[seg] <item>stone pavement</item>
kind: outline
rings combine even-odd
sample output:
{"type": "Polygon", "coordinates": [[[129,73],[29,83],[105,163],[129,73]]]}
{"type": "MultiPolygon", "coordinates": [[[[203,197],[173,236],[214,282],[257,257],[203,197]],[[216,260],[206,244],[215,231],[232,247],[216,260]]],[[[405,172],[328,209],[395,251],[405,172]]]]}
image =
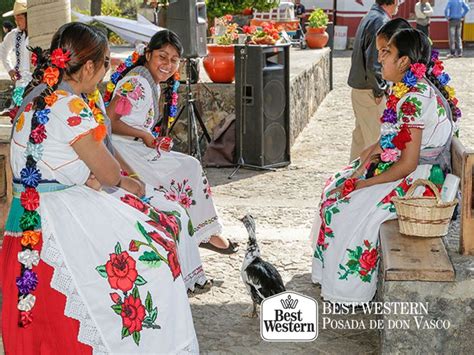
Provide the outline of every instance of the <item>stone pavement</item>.
{"type": "MultiPolygon", "coordinates": [[[[292,149],[292,165],[274,172],[257,172],[243,169],[231,180],[226,179],[233,169],[208,169],[208,175],[213,186],[214,197],[224,223],[224,234],[245,244],[246,232],[239,219],[246,213],[251,213],[257,221],[257,237],[260,243],[263,258],[273,263],[281,273],[288,290],[297,291],[321,301],[318,287],[312,285],[310,278],[311,252],[308,240],[313,217],[316,211],[322,187],[326,177],[346,163],[349,155],[353,118],[350,100],[350,90],[346,83],[350,62],[350,52],[336,52],[334,63],[334,90],[328,95],[297,140],[292,149]]],[[[265,354],[352,353],[379,353],[378,331],[374,330],[344,330],[320,329],[318,340],[308,343],[267,343],[260,338],[259,320],[240,317],[252,303],[240,278],[240,271],[244,250],[233,256],[223,256],[202,250],[204,266],[209,277],[215,279],[215,285],[206,293],[198,294],[191,298],[194,320],[202,354],[237,353],[265,354]]],[[[452,77],[464,114],[461,126],[461,139],[467,146],[474,147],[474,98],[472,92],[472,83],[474,79],[474,51],[467,51],[464,58],[447,60],[445,64],[446,70],[452,77]]],[[[361,314],[338,319],[366,319],[361,314]]],[[[455,227],[453,233],[459,233],[455,227]]]]}

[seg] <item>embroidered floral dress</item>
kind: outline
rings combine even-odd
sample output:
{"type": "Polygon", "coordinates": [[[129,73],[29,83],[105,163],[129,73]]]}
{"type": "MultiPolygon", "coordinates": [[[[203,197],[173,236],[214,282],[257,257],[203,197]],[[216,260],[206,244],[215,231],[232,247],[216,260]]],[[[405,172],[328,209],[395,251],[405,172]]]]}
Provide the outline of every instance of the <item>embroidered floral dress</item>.
{"type": "MultiPolygon", "coordinates": [[[[198,244],[204,241],[208,241],[211,236],[221,232],[222,226],[212,199],[210,186],[199,161],[188,155],[176,152],[163,152],[157,153],[155,149],[149,148],[143,144],[141,140],[135,141],[133,137],[113,135],[114,147],[140,176],[142,180],[154,187],[155,191],[161,194],[168,200],[178,202],[188,213],[193,226],[191,233],[198,244]]],[[[159,100],[158,96],[153,98],[153,91],[148,80],[140,75],[134,75],[133,70],[117,83],[114,94],[123,96],[119,101],[120,109],[130,113],[121,116],[122,121],[134,128],[150,132],[156,122],[154,109],[158,106],[153,100],[159,100]]]]}
{"type": "MultiPolygon", "coordinates": [[[[372,299],[376,291],[379,256],[379,228],[384,221],[396,218],[395,208],[391,202],[391,197],[404,195],[412,183],[419,178],[428,179],[432,165],[420,165],[406,178],[357,190],[337,199],[332,196],[328,196],[333,189],[343,184],[360,164],[356,159],[350,165],[328,179],[323,190],[319,212],[316,216],[311,233],[314,255],[312,266],[312,282],[321,284],[321,294],[324,299],[335,302],[367,302],[372,299]]],[[[424,80],[420,80],[412,90],[404,95],[396,105],[396,127],[422,128],[421,152],[430,148],[441,147],[446,143],[452,133],[452,126],[441,100],[424,80]]]]}
{"type": "Polygon", "coordinates": [[[87,134],[94,134],[97,124],[90,110],[81,98],[63,91],[56,91],[57,102],[48,107],[47,138],[33,152],[27,143],[30,131],[33,110],[29,104],[16,123],[11,144],[11,162],[14,178],[18,180],[25,165],[25,149],[33,156],[42,155],[37,164],[42,180],[37,188],[40,195],[41,241],[35,245],[32,253],[19,259],[25,240],[32,237],[21,230],[23,208],[19,201],[20,184],[14,184],[15,194],[7,223],[0,261],[3,298],[2,313],[2,336],[6,353],[13,354],[163,353],[198,353],[198,347],[190,309],[178,259],[176,243],[170,235],[162,230],[164,224],[160,223],[155,229],[147,216],[105,193],[93,190],[83,185],[91,172],[70,145],[87,134]],[[22,301],[22,308],[31,310],[31,318],[26,322],[22,318],[23,327],[19,326],[19,306],[18,277],[21,268],[32,268],[37,275],[37,286],[33,287],[29,299],[22,301]]]}

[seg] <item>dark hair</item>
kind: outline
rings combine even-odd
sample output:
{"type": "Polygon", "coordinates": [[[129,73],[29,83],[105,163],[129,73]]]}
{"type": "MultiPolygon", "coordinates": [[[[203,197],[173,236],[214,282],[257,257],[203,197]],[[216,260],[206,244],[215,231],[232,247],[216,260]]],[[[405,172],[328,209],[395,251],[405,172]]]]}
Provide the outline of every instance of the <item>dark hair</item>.
{"type": "Polygon", "coordinates": [[[429,63],[431,52],[431,46],[428,37],[420,31],[412,28],[408,29],[402,29],[396,32],[390,39],[390,43],[394,45],[398,50],[399,57],[406,56],[410,59],[411,63],[421,63],[426,65],[429,63]]]}
{"type": "Polygon", "coordinates": [[[51,65],[50,59],[50,55],[55,49],[60,48],[70,52],[70,60],[64,69],[58,68],[60,73],[58,84],[62,81],[64,74],[71,75],[79,71],[82,66],[89,60],[93,61],[95,68],[104,63],[105,55],[108,45],[106,36],[101,32],[85,24],[77,22],[71,22],[60,27],[53,36],[49,50],[44,51],[38,47],[30,49],[36,56],[37,60],[37,64],[32,76],[32,80],[25,89],[24,97],[35,87],[41,83],[43,79],[44,70],[51,65]]]}
{"type": "Polygon", "coordinates": [[[408,29],[412,28],[408,21],[402,18],[397,18],[392,20],[391,20],[384,24],[377,32],[377,36],[381,36],[387,39],[388,41],[393,36],[396,31],[403,29],[408,29]]]}
{"type": "Polygon", "coordinates": [[[7,29],[7,33],[11,31],[14,27],[13,23],[7,20],[5,21],[4,21],[2,26],[7,29]]]}
{"type": "Polygon", "coordinates": [[[381,6],[384,5],[393,5],[395,2],[395,0],[376,0],[376,3],[381,6]]]}
{"type": "Polygon", "coordinates": [[[181,57],[183,53],[183,47],[181,41],[177,35],[177,34],[172,31],[166,29],[158,32],[153,35],[145,49],[145,53],[138,58],[134,65],[131,66],[122,72],[119,80],[124,77],[134,68],[138,66],[143,66],[146,62],[146,53],[159,49],[168,44],[172,45],[178,52],[179,56],[181,57]]]}

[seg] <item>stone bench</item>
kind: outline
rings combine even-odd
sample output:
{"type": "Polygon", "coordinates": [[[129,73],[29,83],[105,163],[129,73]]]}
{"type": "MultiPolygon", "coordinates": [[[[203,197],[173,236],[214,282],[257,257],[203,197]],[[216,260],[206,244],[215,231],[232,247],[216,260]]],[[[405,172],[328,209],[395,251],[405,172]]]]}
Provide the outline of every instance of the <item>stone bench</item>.
{"type": "Polygon", "coordinates": [[[380,231],[381,259],[377,300],[384,302],[419,302],[427,305],[428,313],[403,315],[385,314],[380,316],[385,327],[381,331],[381,353],[470,353],[474,347],[474,338],[468,330],[473,328],[474,310],[472,304],[474,292],[474,258],[467,255],[474,255],[474,229],[473,178],[474,151],[466,149],[456,137],[451,145],[453,173],[461,178],[460,189],[461,194],[460,205],[461,211],[459,245],[452,248],[440,238],[421,238],[405,236],[400,234],[397,220],[388,221],[382,224],[380,231]]]}

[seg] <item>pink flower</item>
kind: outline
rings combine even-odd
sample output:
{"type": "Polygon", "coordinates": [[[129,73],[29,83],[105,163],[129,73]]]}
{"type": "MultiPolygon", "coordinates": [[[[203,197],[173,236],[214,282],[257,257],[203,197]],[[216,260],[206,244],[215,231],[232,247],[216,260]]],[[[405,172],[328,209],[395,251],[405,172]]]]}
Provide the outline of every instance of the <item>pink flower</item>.
{"type": "Polygon", "coordinates": [[[172,201],[177,201],[178,199],[178,198],[175,192],[171,191],[169,191],[165,193],[165,198],[172,201]]]}
{"type": "Polygon", "coordinates": [[[120,96],[116,105],[115,110],[116,113],[123,116],[125,115],[129,115],[130,114],[132,109],[132,105],[130,101],[127,97],[124,96],[120,96]]]}
{"type": "Polygon", "coordinates": [[[397,160],[398,158],[398,151],[395,149],[386,149],[382,152],[381,156],[381,160],[384,162],[393,162],[397,160]]]}
{"type": "Polygon", "coordinates": [[[136,86],[135,90],[127,95],[133,100],[138,100],[142,95],[142,91],[140,86],[136,86]]]}
{"type": "Polygon", "coordinates": [[[417,79],[422,79],[425,74],[426,70],[426,66],[424,64],[420,63],[416,63],[411,65],[411,70],[417,79]]]}
{"type": "Polygon", "coordinates": [[[179,202],[183,207],[188,208],[192,205],[192,200],[187,195],[183,193],[184,194],[180,194],[179,201],[179,202]]]}

